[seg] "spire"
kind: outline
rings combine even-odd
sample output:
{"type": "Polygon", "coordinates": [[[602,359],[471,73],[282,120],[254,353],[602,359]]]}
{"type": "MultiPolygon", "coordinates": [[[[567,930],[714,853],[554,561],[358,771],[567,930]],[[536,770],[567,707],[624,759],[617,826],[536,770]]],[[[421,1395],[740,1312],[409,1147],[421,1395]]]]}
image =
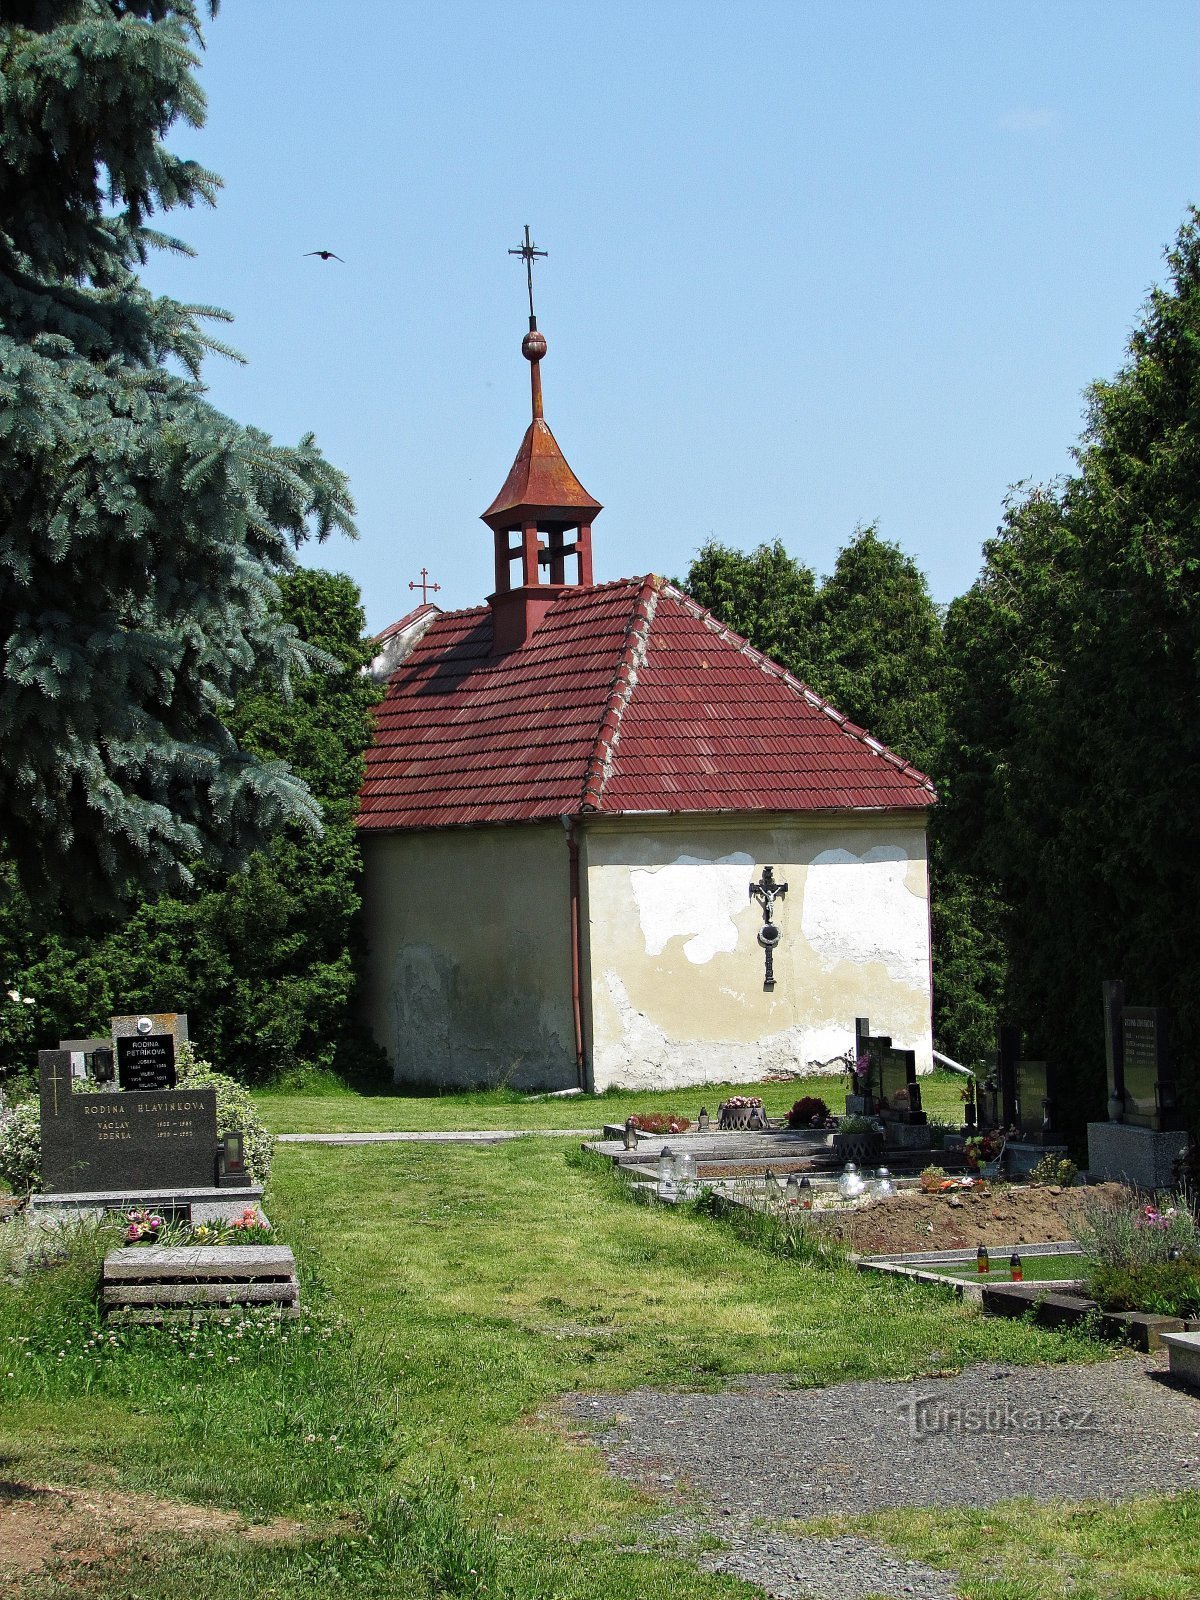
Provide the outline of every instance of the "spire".
{"type": "Polygon", "coordinates": [[[551,605],[567,587],[592,585],[591,523],[602,508],[583,487],[568,464],[544,418],[540,366],[548,347],[544,335],[538,330],[534,308],[532,270],[535,261],[548,253],[535,247],[526,224],[524,242],[509,254],[519,256],[526,267],[530,326],[520,347],[531,368],[531,421],[503,487],[482,517],[495,534],[496,591],[489,601],[493,614],[494,651],[501,654],[520,646],[530,637],[551,605]],[[566,561],[573,554],[577,559],[577,574],[572,585],[566,579],[566,561]],[[511,564],[518,559],[521,564],[518,584],[512,584],[511,564]],[[515,531],[520,536],[515,546],[510,537],[515,531]]]}

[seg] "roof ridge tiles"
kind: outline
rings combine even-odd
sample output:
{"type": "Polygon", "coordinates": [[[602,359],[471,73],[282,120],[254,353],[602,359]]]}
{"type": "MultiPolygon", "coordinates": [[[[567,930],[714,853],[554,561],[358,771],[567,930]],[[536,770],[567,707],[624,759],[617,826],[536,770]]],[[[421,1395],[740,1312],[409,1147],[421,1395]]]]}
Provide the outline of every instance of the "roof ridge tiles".
{"type": "MultiPolygon", "coordinates": [[[[663,581],[651,574],[642,579],[633,610],[627,625],[622,651],[605,705],[584,780],[580,801],[581,810],[601,810],[604,789],[611,771],[616,748],[619,741],[621,718],[636,685],[639,669],[643,663],[663,581]]],[[[634,580],[621,580],[631,584],[634,580]]]]}
{"type": "Polygon", "coordinates": [[[374,638],[379,641],[388,636],[404,625],[414,620],[426,609],[436,612],[441,620],[448,620],[487,613],[489,608],[486,603],[470,607],[455,609],[445,609],[429,601],[424,605],[420,606],[380,631],[374,638]]]}
{"type": "Polygon", "coordinates": [[[778,678],[833,720],[846,735],[867,747],[900,770],[911,775],[936,796],[934,784],[928,775],[858,727],[849,718],[778,663],[771,660],[674,584],[663,580],[660,591],[668,595],[728,642],[737,646],[739,651],[769,676],[778,678]]]}

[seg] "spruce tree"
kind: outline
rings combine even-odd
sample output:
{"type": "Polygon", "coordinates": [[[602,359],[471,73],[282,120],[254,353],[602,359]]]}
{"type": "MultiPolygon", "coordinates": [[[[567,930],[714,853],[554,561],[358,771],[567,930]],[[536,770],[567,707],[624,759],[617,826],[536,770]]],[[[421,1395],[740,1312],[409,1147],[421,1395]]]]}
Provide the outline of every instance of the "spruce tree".
{"type": "Polygon", "coordinates": [[[346,482],[306,437],[290,449],[222,415],[207,400],[199,377],[205,355],[220,348],[206,328],[225,313],[151,294],[136,275],[152,249],[185,249],[150,225],[157,212],[214,201],[218,178],[168,148],[164,137],[177,122],[200,126],[205,104],[194,75],[201,38],[199,8],[186,0],[7,0],[0,26],[0,738],[0,827],[17,877],[38,909],[84,917],[190,882],[197,859],[230,868],[287,822],[319,828],[318,807],[305,785],[279,760],[261,758],[239,744],[228,715],[233,698],[264,675],[286,694],[295,678],[321,660],[282,618],[277,581],[305,537],[353,530],[346,482]]]}

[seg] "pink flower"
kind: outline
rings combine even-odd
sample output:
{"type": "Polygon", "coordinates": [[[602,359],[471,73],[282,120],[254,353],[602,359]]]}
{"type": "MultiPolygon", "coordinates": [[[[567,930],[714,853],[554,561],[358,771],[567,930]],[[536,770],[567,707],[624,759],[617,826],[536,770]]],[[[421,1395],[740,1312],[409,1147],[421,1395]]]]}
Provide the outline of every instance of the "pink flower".
{"type": "Polygon", "coordinates": [[[131,1241],[137,1241],[141,1236],[140,1228],[135,1223],[130,1225],[126,1231],[125,1237],[131,1241]]]}

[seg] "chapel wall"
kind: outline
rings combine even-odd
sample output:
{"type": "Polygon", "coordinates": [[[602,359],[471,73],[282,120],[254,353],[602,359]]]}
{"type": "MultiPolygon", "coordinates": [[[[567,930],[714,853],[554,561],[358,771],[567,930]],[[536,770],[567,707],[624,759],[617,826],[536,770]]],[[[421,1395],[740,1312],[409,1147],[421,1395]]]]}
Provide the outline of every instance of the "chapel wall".
{"type": "Polygon", "coordinates": [[[591,820],[585,830],[587,1034],[594,1087],[668,1088],[729,1080],[750,1082],[777,1068],[814,1070],[853,1045],[855,1016],[868,1016],[874,1032],[891,1035],[897,1048],[915,1050],[919,1072],[932,1068],[929,899],[924,812],[889,815],[770,814],[763,816],[591,820]],[[763,913],[747,890],[767,864],[790,889],[774,910],[783,937],[774,954],[776,989],[764,993],[764,952],[757,940],[763,913]]]}
{"type": "Polygon", "coordinates": [[[509,1083],[518,1088],[552,1089],[577,1084],[571,990],[568,856],[563,827],[550,825],[360,835],[364,861],[364,911],[368,950],[365,987],[365,1015],[375,1037],[387,1052],[395,1081],[429,1086],[468,1087],[509,1083]]]}

